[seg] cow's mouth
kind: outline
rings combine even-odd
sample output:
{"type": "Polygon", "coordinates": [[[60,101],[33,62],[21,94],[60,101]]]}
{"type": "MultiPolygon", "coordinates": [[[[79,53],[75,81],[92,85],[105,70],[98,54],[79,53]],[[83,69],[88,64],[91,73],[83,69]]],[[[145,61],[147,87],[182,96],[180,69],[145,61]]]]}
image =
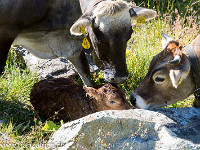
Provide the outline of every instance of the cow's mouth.
{"type": "Polygon", "coordinates": [[[117,84],[121,84],[123,83],[127,80],[128,76],[128,72],[126,76],[117,76],[117,73],[115,69],[105,69],[104,72],[104,78],[107,82],[117,84]]]}
{"type": "Polygon", "coordinates": [[[132,93],[130,97],[130,101],[133,106],[137,108],[146,109],[150,108],[151,106],[151,104],[147,104],[146,102],[141,96],[134,93],[132,93]]]}

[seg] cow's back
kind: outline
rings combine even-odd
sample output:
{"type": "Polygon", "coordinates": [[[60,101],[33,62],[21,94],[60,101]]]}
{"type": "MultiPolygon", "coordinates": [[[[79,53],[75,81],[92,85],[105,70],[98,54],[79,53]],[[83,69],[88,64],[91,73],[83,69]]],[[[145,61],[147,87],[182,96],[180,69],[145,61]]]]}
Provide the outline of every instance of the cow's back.
{"type": "Polygon", "coordinates": [[[77,0],[72,0],[74,1],[68,0],[30,0],[17,0],[19,1],[13,0],[1,0],[0,3],[0,25],[10,25],[17,26],[22,28],[26,27],[35,26],[39,27],[39,26],[45,30],[59,28],[63,27],[70,26],[79,18],[81,14],[79,1],[77,0]]]}
{"type": "MultiPolygon", "coordinates": [[[[30,24],[24,28],[18,35],[14,42],[14,44],[20,45],[24,47],[33,54],[38,57],[46,59],[50,59],[58,57],[62,57],[69,58],[78,53],[82,47],[81,44],[82,39],[75,37],[70,34],[70,28],[75,21],[81,16],[81,12],[80,5],[78,0],[49,0],[41,1],[41,4],[38,0],[34,0],[35,3],[39,3],[36,5],[31,5],[37,9],[37,5],[43,5],[38,8],[38,12],[41,12],[40,9],[43,9],[41,15],[36,19],[34,23],[30,24]],[[68,53],[65,52],[68,51],[68,53]]],[[[28,14],[32,19],[38,14],[33,12],[33,14],[28,14]]]]}
{"type": "Polygon", "coordinates": [[[4,25],[8,26],[12,26],[11,25],[16,27],[23,28],[31,25],[36,23],[46,16],[46,14],[49,7],[49,1],[51,0],[34,0],[30,1],[26,0],[1,0],[0,3],[0,23],[1,27],[4,25]]]}

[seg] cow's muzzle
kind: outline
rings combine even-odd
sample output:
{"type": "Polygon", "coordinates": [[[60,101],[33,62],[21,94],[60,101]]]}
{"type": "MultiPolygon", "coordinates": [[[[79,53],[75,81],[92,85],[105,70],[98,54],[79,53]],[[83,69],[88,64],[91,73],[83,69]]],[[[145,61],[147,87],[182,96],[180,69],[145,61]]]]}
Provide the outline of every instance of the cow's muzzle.
{"type": "Polygon", "coordinates": [[[130,100],[131,104],[137,108],[147,109],[150,108],[150,104],[147,104],[146,102],[141,96],[134,93],[132,93],[130,97],[130,100]]]}
{"type": "Polygon", "coordinates": [[[127,80],[128,76],[128,71],[127,74],[125,76],[121,76],[117,75],[116,71],[113,69],[105,69],[104,72],[104,79],[110,83],[121,84],[125,82],[127,80]]]}

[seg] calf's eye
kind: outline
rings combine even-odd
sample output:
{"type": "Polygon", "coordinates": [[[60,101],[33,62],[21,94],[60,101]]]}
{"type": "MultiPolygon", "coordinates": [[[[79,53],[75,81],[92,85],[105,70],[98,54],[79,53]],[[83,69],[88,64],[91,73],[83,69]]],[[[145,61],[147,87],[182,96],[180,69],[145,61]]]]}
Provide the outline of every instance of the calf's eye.
{"type": "Polygon", "coordinates": [[[161,77],[162,76],[158,76],[155,78],[155,82],[161,83],[165,81],[165,78],[161,77]]]}
{"type": "Polygon", "coordinates": [[[111,104],[115,104],[116,102],[112,100],[110,100],[109,103],[111,104]]]}

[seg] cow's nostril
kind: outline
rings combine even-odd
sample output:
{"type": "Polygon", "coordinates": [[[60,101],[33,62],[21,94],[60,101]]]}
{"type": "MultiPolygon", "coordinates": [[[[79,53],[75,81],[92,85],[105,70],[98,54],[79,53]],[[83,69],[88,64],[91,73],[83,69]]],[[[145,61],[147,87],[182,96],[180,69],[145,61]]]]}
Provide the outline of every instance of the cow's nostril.
{"type": "Polygon", "coordinates": [[[133,106],[137,105],[136,104],[136,99],[133,93],[132,95],[131,93],[130,97],[130,101],[133,106]]]}

